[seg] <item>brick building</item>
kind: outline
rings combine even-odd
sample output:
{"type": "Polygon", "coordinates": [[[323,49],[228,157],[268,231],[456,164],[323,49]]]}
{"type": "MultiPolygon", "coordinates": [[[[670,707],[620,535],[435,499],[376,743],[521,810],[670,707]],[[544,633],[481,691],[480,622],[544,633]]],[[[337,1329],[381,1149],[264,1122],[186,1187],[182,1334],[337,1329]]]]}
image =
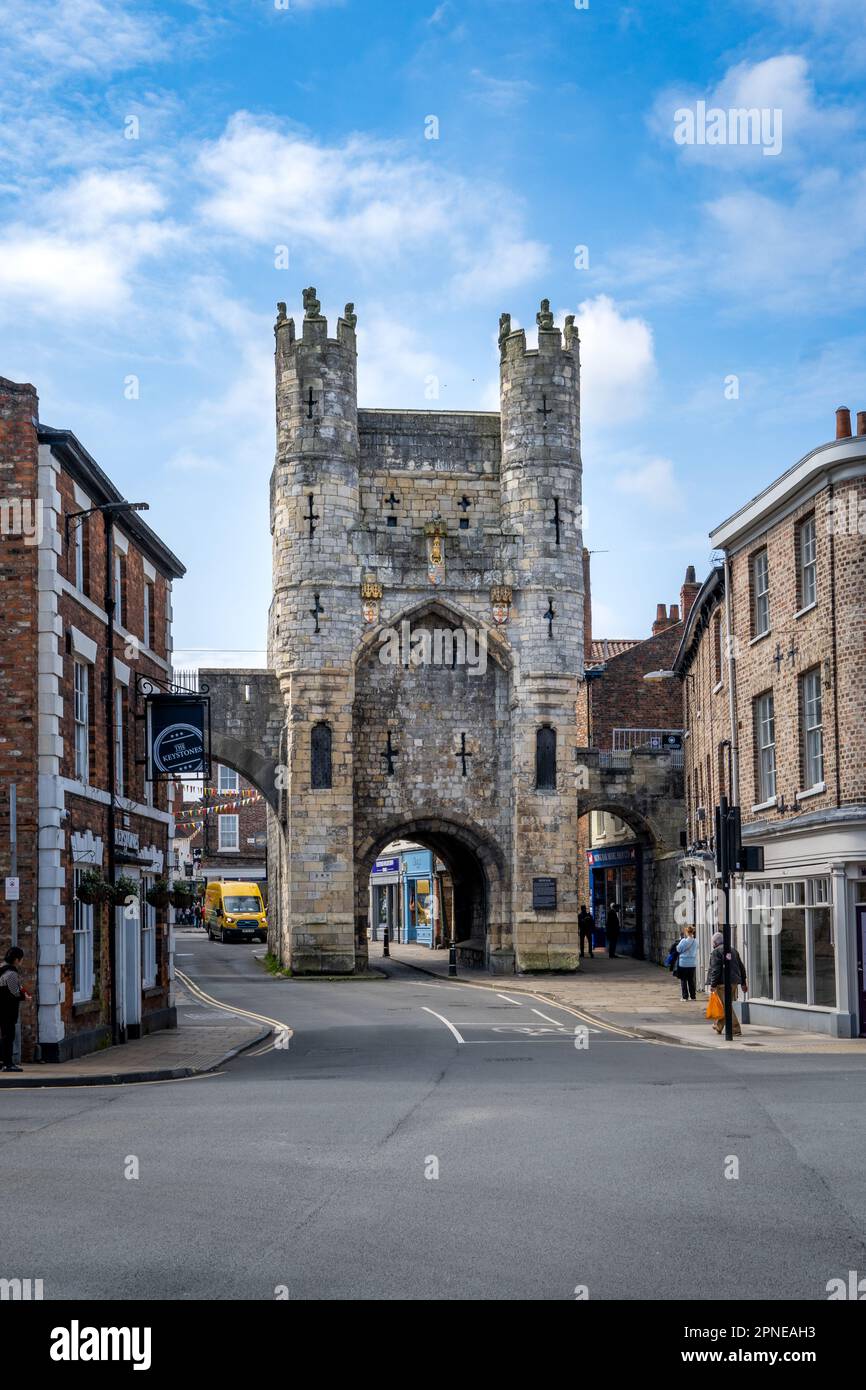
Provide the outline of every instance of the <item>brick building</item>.
{"type": "Polygon", "coordinates": [[[267,874],[267,829],[266,804],[260,792],[236,771],[222,764],[213,764],[214,784],[204,788],[197,782],[183,782],[183,801],[178,815],[174,846],[175,862],[179,872],[200,880],[231,879],[261,883],[264,897],[267,874]]]}
{"type": "Polygon", "coordinates": [[[185,569],[136,512],[121,508],[122,495],[71,432],[41,425],[35,388],[0,379],[0,492],[4,523],[0,551],[4,621],[0,645],[0,877],[10,874],[10,789],[14,784],[17,804],[17,871],[21,886],[16,915],[10,902],[0,902],[0,948],[7,949],[14,931],[26,953],[25,975],[35,983],[35,1005],[22,1010],[23,1056],[62,1061],[119,1040],[174,1024],[170,935],[166,912],[148,905],[143,895],[170,865],[171,810],[167,786],[147,783],[140,760],[144,752],[135,681],[137,674],[164,682],[171,671],[171,584],[185,569]],[[109,868],[110,763],[114,761],[114,860],[117,870],[141,886],[130,907],[117,909],[78,901],[76,887],[84,870],[109,868]],[[114,651],[109,671],[107,635],[109,608],[113,608],[114,651]],[[111,551],[106,595],[106,544],[110,536],[111,551]]]}
{"type": "Polygon", "coordinates": [[[696,887],[694,909],[705,945],[713,920],[711,851],[714,808],[722,791],[741,807],[744,843],[764,848],[764,872],[744,875],[735,895],[731,919],[747,964],[750,989],[745,1018],[848,1036],[866,1033],[866,999],[863,994],[864,940],[866,936],[866,650],[863,618],[866,611],[866,412],[858,416],[858,435],[852,438],[849,411],[837,411],[837,440],[813,450],[710,534],[723,562],[710,573],[697,598],[675,662],[683,681],[687,741],[688,856],[683,868],[685,882],[696,887]]]}
{"type": "MultiPolygon", "coordinates": [[[[599,748],[613,760],[628,758],[630,748],[658,748],[682,731],[682,692],[676,679],[646,681],[646,675],[670,670],[683,634],[684,623],[699,588],[692,565],[688,567],[677,604],[658,604],[650,636],[644,639],[590,639],[585,683],[578,708],[579,735],[587,747],[599,748]]],[[[616,901],[621,907],[622,927],[618,950],[624,954],[658,957],[661,941],[660,924],[651,924],[648,905],[643,902],[642,856],[650,848],[646,828],[635,815],[625,819],[611,811],[594,811],[579,820],[579,897],[590,907],[596,922],[595,944],[604,945],[604,921],[611,902],[616,901]]],[[[590,593],[588,556],[584,565],[585,593],[590,593]]]]}

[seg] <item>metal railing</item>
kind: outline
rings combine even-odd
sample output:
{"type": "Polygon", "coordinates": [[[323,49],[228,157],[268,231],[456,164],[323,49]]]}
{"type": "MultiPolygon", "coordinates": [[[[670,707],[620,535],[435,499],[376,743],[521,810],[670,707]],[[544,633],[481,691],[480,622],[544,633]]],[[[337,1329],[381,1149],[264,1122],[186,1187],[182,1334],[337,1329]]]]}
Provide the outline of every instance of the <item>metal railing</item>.
{"type": "Polygon", "coordinates": [[[682,750],[683,729],[613,728],[613,752],[622,752],[634,749],[647,749],[651,751],[667,751],[682,750]]]}

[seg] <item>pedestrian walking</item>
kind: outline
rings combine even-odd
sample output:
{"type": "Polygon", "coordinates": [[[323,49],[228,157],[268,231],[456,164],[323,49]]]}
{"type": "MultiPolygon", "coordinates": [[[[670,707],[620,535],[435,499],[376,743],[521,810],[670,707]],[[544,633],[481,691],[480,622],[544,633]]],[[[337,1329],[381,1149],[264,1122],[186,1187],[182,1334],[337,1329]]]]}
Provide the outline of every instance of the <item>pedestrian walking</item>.
{"type": "Polygon", "coordinates": [[[582,903],[578,919],[580,946],[580,958],[584,958],[584,942],[587,944],[589,957],[593,958],[593,941],[594,919],[591,913],[587,911],[586,905],[582,903]]]}
{"type": "Polygon", "coordinates": [[[0,1064],[4,1072],[21,1072],[22,1068],[14,1063],[14,1049],[17,1025],[21,1001],[31,997],[22,984],[18,972],[18,965],[25,953],[17,946],[9,949],[0,968],[0,1064]]]}
{"type": "Polygon", "coordinates": [[[698,954],[698,946],[694,926],[687,926],[683,936],[676,944],[677,963],[676,970],[681,986],[682,999],[687,1002],[696,1001],[696,974],[698,954]]]}
{"type": "Polygon", "coordinates": [[[614,958],[616,954],[616,947],[620,930],[620,920],[617,908],[617,904],[614,901],[611,905],[607,915],[605,927],[608,945],[608,953],[610,958],[614,958]]]}
{"type": "MultiPolygon", "coordinates": [[[[707,985],[717,996],[720,1003],[724,1005],[724,938],[722,933],[715,933],[712,938],[712,950],[708,966],[707,985]]],[[[746,994],[748,990],[745,968],[739,953],[734,948],[730,964],[732,999],[737,1000],[740,986],[746,994]]],[[[712,1024],[716,1032],[720,1034],[724,1031],[725,1021],[723,1017],[712,1019],[712,1024]]],[[[733,1036],[741,1036],[742,1030],[737,1014],[733,1011],[733,1036]]]]}

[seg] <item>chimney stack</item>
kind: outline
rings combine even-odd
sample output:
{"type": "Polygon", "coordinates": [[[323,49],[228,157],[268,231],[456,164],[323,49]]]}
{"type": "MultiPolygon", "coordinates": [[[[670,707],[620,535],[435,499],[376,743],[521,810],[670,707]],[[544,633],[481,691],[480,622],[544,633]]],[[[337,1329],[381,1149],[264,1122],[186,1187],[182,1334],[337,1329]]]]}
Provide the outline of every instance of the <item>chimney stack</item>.
{"type": "Polygon", "coordinates": [[[852,434],[851,425],[851,416],[850,409],[846,407],[839,407],[836,411],[836,439],[838,440],[850,438],[852,434]]]}
{"type": "Polygon", "coordinates": [[[857,436],[859,437],[866,436],[866,411],[858,411],[857,416],[857,436]]]}
{"type": "Polygon", "coordinates": [[[701,587],[696,581],[695,566],[689,565],[686,571],[684,580],[680,595],[680,609],[683,621],[687,619],[695,599],[701,587]]]}
{"type": "Polygon", "coordinates": [[[652,635],[656,635],[666,629],[669,625],[667,614],[667,606],[660,602],[657,606],[657,615],[652,627],[652,635]]]}
{"type": "Polygon", "coordinates": [[[680,620],[679,613],[679,606],[673,603],[670,608],[669,619],[669,625],[673,625],[678,624],[680,620]]]}

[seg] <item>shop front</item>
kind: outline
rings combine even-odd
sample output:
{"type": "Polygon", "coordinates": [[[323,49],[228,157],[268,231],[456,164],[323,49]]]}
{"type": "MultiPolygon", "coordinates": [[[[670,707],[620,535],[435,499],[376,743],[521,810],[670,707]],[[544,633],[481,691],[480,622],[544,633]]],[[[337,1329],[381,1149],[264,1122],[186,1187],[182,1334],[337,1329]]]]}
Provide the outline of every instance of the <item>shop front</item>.
{"type": "Polygon", "coordinates": [[[400,938],[400,855],[377,859],[371,870],[370,934],[373,940],[383,940],[387,929],[389,940],[397,942],[400,938]]]}
{"type": "Polygon", "coordinates": [[[862,824],[845,807],[836,823],[807,834],[763,834],[765,865],[763,874],[748,876],[738,889],[737,918],[745,924],[746,963],[750,991],[743,1012],[744,1021],[825,1033],[840,1037],[866,1037],[866,992],[863,979],[866,950],[866,860],[862,824]]]}
{"type": "Polygon", "coordinates": [[[432,851],[419,850],[403,854],[404,938],[406,942],[433,947],[436,943],[439,914],[439,900],[432,851]]]}
{"type": "Polygon", "coordinates": [[[643,959],[642,847],[636,843],[603,849],[590,849],[586,852],[589,871],[591,910],[594,920],[594,949],[607,949],[606,919],[612,905],[616,903],[620,921],[620,932],[617,944],[617,954],[643,959]]]}

